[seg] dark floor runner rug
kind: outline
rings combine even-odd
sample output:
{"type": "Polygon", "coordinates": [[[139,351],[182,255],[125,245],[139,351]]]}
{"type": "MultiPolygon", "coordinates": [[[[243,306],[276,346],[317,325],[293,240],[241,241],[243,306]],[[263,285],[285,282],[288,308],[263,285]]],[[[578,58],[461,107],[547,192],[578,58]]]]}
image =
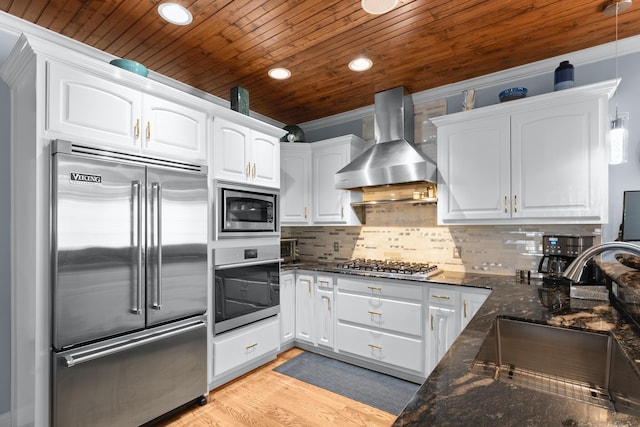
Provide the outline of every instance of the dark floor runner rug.
{"type": "Polygon", "coordinates": [[[314,385],[390,413],[398,415],[417,390],[419,385],[400,379],[309,352],[304,352],[274,369],[275,371],[314,385]]]}

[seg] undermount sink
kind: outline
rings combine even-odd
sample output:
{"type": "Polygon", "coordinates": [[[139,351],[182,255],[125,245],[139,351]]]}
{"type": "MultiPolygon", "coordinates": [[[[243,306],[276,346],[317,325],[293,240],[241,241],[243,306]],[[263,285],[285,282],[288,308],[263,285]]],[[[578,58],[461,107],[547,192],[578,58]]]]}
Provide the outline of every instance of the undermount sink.
{"type": "Polygon", "coordinates": [[[488,375],[501,382],[565,397],[628,414],[640,415],[640,376],[612,334],[562,328],[505,317],[497,317],[491,330],[482,345],[474,361],[472,371],[477,374],[488,375]]]}

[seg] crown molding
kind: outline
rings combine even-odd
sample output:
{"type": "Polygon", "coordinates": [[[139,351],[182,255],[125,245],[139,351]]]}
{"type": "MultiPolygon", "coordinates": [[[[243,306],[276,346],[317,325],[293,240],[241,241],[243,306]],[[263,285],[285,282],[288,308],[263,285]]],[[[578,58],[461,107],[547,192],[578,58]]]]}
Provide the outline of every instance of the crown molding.
{"type": "MultiPolygon", "coordinates": [[[[492,87],[497,85],[547,74],[554,69],[561,60],[570,60],[573,65],[583,65],[598,62],[603,60],[615,58],[616,42],[612,42],[564,55],[558,56],[478,77],[411,94],[414,104],[422,103],[458,95],[464,90],[470,88],[480,89],[492,87]]],[[[298,124],[302,128],[307,131],[338,125],[347,122],[360,119],[374,114],[374,104],[368,106],[319,119],[298,124]]],[[[618,57],[640,52],[640,36],[626,38],[618,41],[618,57]]]]}
{"type": "MultiPolygon", "coordinates": [[[[0,30],[11,35],[15,36],[16,40],[23,34],[36,37],[45,41],[50,42],[98,60],[107,62],[118,57],[50,30],[4,12],[0,10],[0,30]]],[[[230,102],[226,100],[208,93],[149,69],[149,79],[190,94],[215,104],[226,108],[230,108],[230,102]]],[[[256,119],[267,123],[277,127],[282,128],[285,124],[269,117],[250,111],[250,116],[256,119]]]]}

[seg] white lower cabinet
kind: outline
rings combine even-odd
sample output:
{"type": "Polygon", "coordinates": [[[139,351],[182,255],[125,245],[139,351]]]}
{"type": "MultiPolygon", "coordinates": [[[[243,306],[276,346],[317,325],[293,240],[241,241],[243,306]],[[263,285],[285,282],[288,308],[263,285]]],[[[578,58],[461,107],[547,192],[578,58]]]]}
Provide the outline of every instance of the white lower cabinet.
{"type": "MultiPolygon", "coordinates": [[[[445,284],[413,282],[398,280],[327,274],[310,271],[297,271],[295,275],[295,343],[306,349],[316,349],[322,353],[376,370],[414,381],[424,380],[433,370],[487,298],[491,290],[445,284]]],[[[294,273],[285,273],[281,277],[282,294],[287,286],[292,286],[294,273]]],[[[291,303],[285,297],[281,297],[281,323],[287,306],[291,311],[291,303]]],[[[281,325],[281,340],[284,336],[285,326],[281,325]]]]}
{"type": "Polygon", "coordinates": [[[338,322],[337,341],[337,347],[340,352],[346,352],[389,365],[408,370],[422,372],[422,367],[423,342],[422,337],[411,337],[401,336],[372,329],[338,322]]]}
{"type": "Polygon", "coordinates": [[[460,299],[461,303],[460,316],[460,331],[464,330],[464,329],[487,299],[490,292],[488,289],[471,289],[462,291],[460,299]]]}
{"type": "Polygon", "coordinates": [[[422,374],[424,366],[424,348],[422,318],[422,288],[420,284],[405,285],[396,281],[345,278],[339,277],[337,281],[337,332],[336,347],[339,352],[354,355],[397,368],[422,374]]]}
{"type": "Polygon", "coordinates": [[[313,325],[313,321],[314,317],[313,312],[313,298],[314,276],[309,274],[301,274],[296,276],[296,315],[295,334],[296,340],[312,343],[314,342],[313,325]]]}
{"type": "Polygon", "coordinates": [[[426,374],[429,375],[439,362],[447,351],[458,335],[458,331],[456,317],[456,312],[454,308],[449,308],[433,306],[429,306],[429,327],[427,335],[427,359],[426,374]]]}
{"type": "Polygon", "coordinates": [[[279,316],[280,322],[280,339],[281,345],[290,344],[295,338],[295,308],[296,304],[295,297],[295,272],[288,272],[286,273],[281,273],[280,278],[279,292],[280,300],[280,312],[279,316]]]}
{"type": "Polygon", "coordinates": [[[335,330],[334,301],[334,294],[333,277],[319,276],[316,279],[314,301],[314,316],[315,320],[314,324],[316,329],[315,338],[316,344],[333,349],[334,345],[335,330]]]}
{"type": "Polygon", "coordinates": [[[279,329],[279,321],[275,316],[268,319],[216,336],[213,341],[213,373],[214,379],[226,374],[268,354],[277,352],[280,346],[279,329]]]}

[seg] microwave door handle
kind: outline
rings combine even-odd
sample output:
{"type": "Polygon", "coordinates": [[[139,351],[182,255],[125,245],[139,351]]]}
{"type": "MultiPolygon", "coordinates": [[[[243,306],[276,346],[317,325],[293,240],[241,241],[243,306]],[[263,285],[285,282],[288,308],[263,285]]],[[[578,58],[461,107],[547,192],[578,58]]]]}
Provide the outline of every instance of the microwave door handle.
{"type": "Polygon", "coordinates": [[[156,269],[156,299],[152,306],[155,310],[161,310],[162,306],[162,191],[161,184],[157,182],[152,184],[152,190],[155,194],[156,212],[156,261],[155,265],[156,269]]]}
{"type": "Polygon", "coordinates": [[[255,261],[249,261],[229,264],[219,265],[215,266],[214,269],[219,270],[223,270],[241,267],[255,266],[274,263],[279,262],[283,262],[283,258],[272,259],[255,261]]]}
{"type": "Polygon", "coordinates": [[[141,304],[143,276],[143,268],[142,261],[143,257],[142,244],[142,204],[141,181],[137,180],[131,183],[135,202],[132,206],[132,219],[136,229],[134,231],[136,250],[136,264],[137,270],[136,274],[135,297],[135,301],[134,305],[130,310],[130,312],[136,315],[142,315],[141,304]]]}

